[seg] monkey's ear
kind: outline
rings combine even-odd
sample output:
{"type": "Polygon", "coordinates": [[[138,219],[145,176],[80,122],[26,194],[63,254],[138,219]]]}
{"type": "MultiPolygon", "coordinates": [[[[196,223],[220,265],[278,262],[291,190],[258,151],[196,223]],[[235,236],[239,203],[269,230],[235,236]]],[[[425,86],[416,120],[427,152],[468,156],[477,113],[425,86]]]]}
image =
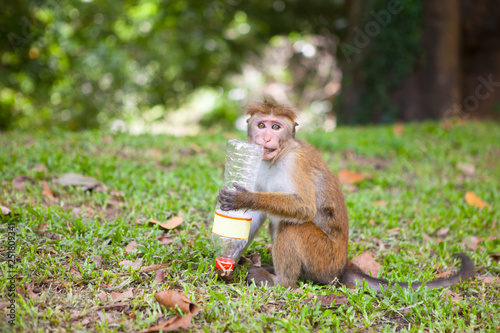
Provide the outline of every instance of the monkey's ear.
{"type": "Polygon", "coordinates": [[[294,127],[298,126],[299,124],[296,122],[294,122],[294,127]]]}

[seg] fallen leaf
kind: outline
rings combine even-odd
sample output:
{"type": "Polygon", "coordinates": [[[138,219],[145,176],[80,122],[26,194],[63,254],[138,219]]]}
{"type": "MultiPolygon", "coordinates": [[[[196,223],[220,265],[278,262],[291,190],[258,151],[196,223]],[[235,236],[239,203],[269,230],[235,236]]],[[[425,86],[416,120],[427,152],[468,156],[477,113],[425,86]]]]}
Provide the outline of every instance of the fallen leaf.
{"type": "Polygon", "coordinates": [[[34,183],[34,181],[31,177],[25,176],[17,176],[19,177],[15,177],[12,181],[12,185],[18,189],[23,189],[25,186],[26,182],[29,182],[34,183]]]}
{"type": "Polygon", "coordinates": [[[163,235],[160,235],[156,237],[156,240],[160,241],[161,244],[164,245],[172,244],[174,242],[172,238],[171,237],[167,237],[163,235]]]}
{"type": "Polygon", "coordinates": [[[137,246],[143,246],[143,245],[138,243],[134,240],[125,247],[125,253],[127,254],[131,253],[135,253],[139,251],[137,248],[137,246]]]}
{"type": "Polygon", "coordinates": [[[84,176],[80,174],[72,173],[66,173],[59,176],[54,182],[59,184],[63,186],[74,186],[81,187],[83,191],[89,190],[93,190],[99,192],[106,191],[107,187],[101,182],[91,177],[84,176]]]}
{"type": "Polygon", "coordinates": [[[130,319],[135,320],[136,319],[136,315],[135,312],[131,312],[129,315],[129,317],[130,319]]]}
{"type": "Polygon", "coordinates": [[[124,301],[122,300],[133,298],[133,293],[131,289],[126,290],[128,291],[122,292],[111,292],[110,296],[112,301],[117,302],[124,301]]]}
{"type": "Polygon", "coordinates": [[[0,208],[2,215],[9,215],[11,212],[12,211],[8,208],[4,206],[0,206],[0,208]]]}
{"type": "Polygon", "coordinates": [[[187,329],[191,323],[193,316],[193,314],[186,314],[186,315],[182,317],[178,315],[158,325],[152,327],[142,332],[143,333],[156,332],[173,331],[177,330],[181,328],[187,329]]]}
{"type": "Polygon", "coordinates": [[[40,164],[36,164],[31,170],[37,172],[42,172],[47,173],[48,171],[47,167],[43,164],[39,163],[40,164]]]}
{"type": "Polygon", "coordinates": [[[90,262],[94,262],[96,265],[96,267],[101,268],[102,266],[102,262],[103,260],[101,256],[93,256],[90,258],[90,262]]]}
{"type": "Polygon", "coordinates": [[[135,262],[130,260],[125,260],[120,262],[119,265],[124,270],[128,270],[129,266],[130,268],[131,266],[132,270],[138,270],[142,266],[143,258],[138,258],[135,262]]]}
{"type": "Polygon", "coordinates": [[[182,223],[184,219],[183,217],[178,216],[170,219],[165,223],[167,229],[172,229],[176,227],[182,223]]]}
{"type": "Polygon", "coordinates": [[[345,185],[350,185],[358,183],[365,179],[369,178],[373,178],[373,175],[353,172],[349,170],[343,169],[344,170],[340,170],[338,174],[338,178],[340,182],[341,183],[345,185]]]}
{"type": "Polygon", "coordinates": [[[465,246],[474,251],[476,251],[479,247],[479,245],[477,245],[483,241],[483,238],[479,238],[474,236],[469,236],[471,237],[464,237],[461,244],[465,246]]]}
{"type": "Polygon", "coordinates": [[[483,207],[487,206],[489,205],[485,202],[473,192],[471,191],[470,191],[465,194],[465,200],[467,204],[471,206],[475,206],[480,209],[485,208],[483,207]]]}
{"type": "Polygon", "coordinates": [[[157,301],[168,309],[175,308],[177,305],[181,311],[186,314],[190,313],[194,315],[199,312],[199,308],[189,300],[187,296],[183,293],[173,290],[164,290],[166,291],[161,291],[155,294],[154,296],[157,301]]]}
{"type": "Polygon", "coordinates": [[[199,154],[203,152],[202,148],[195,144],[196,143],[191,143],[190,148],[194,151],[199,154]]]}
{"type": "Polygon", "coordinates": [[[436,236],[441,237],[445,237],[448,233],[450,229],[449,227],[443,227],[436,231],[436,236]]]}
{"type": "Polygon", "coordinates": [[[151,223],[156,224],[165,229],[167,229],[169,230],[174,228],[181,224],[183,221],[183,217],[176,217],[169,219],[166,223],[162,223],[156,220],[152,219],[151,219],[147,222],[151,223]]]}
{"type": "Polygon", "coordinates": [[[165,278],[166,274],[166,271],[164,269],[160,269],[162,270],[155,271],[154,277],[157,283],[161,283],[165,278]]]}
{"type": "Polygon", "coordinates": [[[452,274],[452,271],[448,270],[443,272],[442,272],[435,275],[435,278],[443,278],[448,276],[452,274]]]}
{"type": "Polygon", "coordinates": [[[53,194],[46,181],[42,181],[41,183],[43,190],[42,189],[42,194],[49,198],[53,200],[55,199],[55,196],[53,194]]]}
{"type": "Polygon", "coordinates": [[[369,223],[371,226],[375,226],[375,224],[374,219],[370,219],[369,222],[369,223]]]}
{"type": "Polygon", "coordinates": [[[380,200],[380,201],[373,202],[372,205],[379,206],[384,206],[388,205],[388,201],[384,200],[380,200]]]}
{"type": "Polygon", "coordinates": [[[34,293],[33,289],[33,285],[31,284],[24,284],[26,291],[26,292],[31,299],[36,300],[38,297],[38,295],[34,293]]]}
{"type": "Polygon", "coordinates": [[[113,139],[112,137],[108,135],[104,135],[102,138],[102,143],[106,144],[110,144],[113,143],[113,139]]]}
{"type": "Polygon", "coordinates": [[[404,124],[402,123],[396,123],[393,128],[393,131],[396,136],[401,136],[403,134],[404,130],[404,124]]]}
{"type": "Polygon", "coordinates": [[[105,291],[101,290],[101,291],[97,296],[100,300],[101,302],[105,302],[107,299],[108,295],[105,291]]]}
{"type": "Polygon", "coordinates": [[[40,224],[36,229],[36,231],[42,232],[48,229],[48,223],[47,222],[40,224]]]}
{"type": "MultiPolygon", "coordinates": [[[[339,296],[334,294],[331,294],[327,295],[323,295],[317,296],[317,302],[318,300],[321,304],[321,305],[325,307],[329,307],[333,305],[340,305],[347,304],[349,303],[346,297],[344,296],[339,296]]],[[[313,301],[314,297],[312,293],[308,293],[309,298],[305,300],[305,302],[309,302],[313,301]]]]}
{"type": "Polygon", "coordinates": [[[192,321],[193,316],[197,314],[200,310],[197,306],[190,302],[185,294],[172,290],[167,290],[156,293],[154,296],[157,301],[169,309],[177,307],[186,315],[182,317],[178,315],[158,325],[154,326],[143,332],[144,333],[162,331],[172,331],[181,328],[187,329],[192,321]]]}
{"type": "Polygon", "coordinates": [[[379,271],[382,266],[378,263],[375,260],[370,254],[365,252],[357,256],[351,260],[351,262],[359,267],[360,267],[363,272],[370,272],[372,276],[376,277],[378,275],[379,271]]]}
{"type": "Polygon", "coordinates": [[[496,276],[475,276],[476,279],[482,282],[490,284],[498,280],[496,276]]]}
{"type": "Polygon", "coordinates": [[[142,267],[139,272],[144,273],[146,273],[154,271],[158,271],[158,270],[166,268],[170,266],[170,264],[154,264],[156,265],[145,266],[147,267],[142,267]]]}
{"type": "Polygon", "coordinates": [[[450,301],[454,303],[458,303],[460,302],[462,298],[460,294],[451,290],[447,290],[446,295],[446,300],[452,300],[450,301]]]}
{"type": "Polygon", "coordinates": [[[460,162],[456,164],[457,168],[464,172],[465,175],[469,176],[473,176],[475,173],[476,172],[475,167],[474,165],[463,163],[460,162]]]}
{"type": "Polygon", "coordinates": [[[105,322],[112,323],[118,320],[116,319],[118,318],[114,318],[114,316],[112,314],[108,313],[97,312],[97,314],[102,322],[105,322]]]}

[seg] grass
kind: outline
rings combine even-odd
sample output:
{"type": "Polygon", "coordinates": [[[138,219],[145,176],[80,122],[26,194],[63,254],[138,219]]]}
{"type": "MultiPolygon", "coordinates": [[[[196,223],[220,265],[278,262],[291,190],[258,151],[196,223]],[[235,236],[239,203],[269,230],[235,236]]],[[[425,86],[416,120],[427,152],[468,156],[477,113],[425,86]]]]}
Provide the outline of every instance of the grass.
{"type": "MultiPolygon", "coordinates": [[[[16,317],[14,327],[8,324],[7,291],[9,274],[7,264],[2,264],[0,331],[31,332],[120,332],[142,331],[176,314],[176,310],[165,310],[152,296],[160,290],[173,289],[185,292],[202,310],[193,320],[190,329],[204,332],[298,331],[385,332],[389,331],[496,332],[500,329],[499,259],[500,255],[500,124],[476,122],[454,123],[450,126],[431,122],[405,125],[403,134],[397,136],[391,126],[340,128],[331,133],[297,133],[317,147],[335,174],[341,169],[374,174],[372,178],[344,190],[350,217],[350,258],[367,251],[383,266],[380,276],[399,281],[428,280],[458,264],[452,257],[453,252],[465,251],[474,260],[478,277],[497,276],[496,280],[486,283],[479,280],[466,281],[451,289],[458,295],[452,301],[447,290],[428,290],[388,292],[378,295],[361,286],[354,290],[336,286],[320,286],[303,280],[295,291],[277,287],[267,289],[245,284],[245,269],[236,272],[233,283],[227,284],[213,276],[213,251],[210,245],[210,231],[218,190],[222,182],[225,144],[228,138],[245,136],[241,133],[216,133],[181,139],[167,136],[134,136],[96,132],[71,133],[58,131],[43,133],[0,133],[0,204],[13,210],[10,215],[1,216],[2,254],[7,253],[8,223],[16,225],[16,317]],[[57,185],[53,179],[69,171],[96,178],[108,186],[105,192],[83,191],[77,188],[57,185]],[[143,258],[143,265],[168,264],[163,282],[158,283],[153,274],[120,269],[119,261],[143,258]],[[333,293],[346,296],[348,304],[327,307],[313,301],[319,296],[333,293]],[[167,232],[147,222],[150,218],[163,222],[174,216],[184,216],[184,223],[167,232]],[[134,297],[119,303],[99,298],[100,292],[122,292],[131,289],[134,297]],[[490,205],[480,210],[466,203],[463,195],[471,190],[490,205]],[[22,175],[33,178],[20,189],[15,187],[11,180],[22,175]],[[473,165],[477,172],[467,176],[458,166],[459,162],[473,165]],[[132,240],[142,245],[137,253],[126,253],[125,248],[132,240]],[[46,181],[56,199],[44,194],[42,181],[46,181]],[[463,240],[483,239],[472,250],[463,240]],[[171,242],[163,246],[156,238],[165,235],[171,242]],[[448,226],[450,230],[439,237],[435,232],[448,226]],[[91,259],[96,256],[102,258],[102,267],[91,259]]],[[[263,263],[273,263],[267,246],[271,240],[264,229],[246,253],[260,252],[263,263]]]]}

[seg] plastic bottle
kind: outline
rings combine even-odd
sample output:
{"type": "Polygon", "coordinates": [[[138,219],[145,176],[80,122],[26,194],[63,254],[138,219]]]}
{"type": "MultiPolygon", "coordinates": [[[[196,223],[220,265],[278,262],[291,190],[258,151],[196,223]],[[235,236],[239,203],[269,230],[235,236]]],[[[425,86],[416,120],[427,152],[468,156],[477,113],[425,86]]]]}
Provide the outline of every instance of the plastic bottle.
{"type": "MultiPolygon", "coordinates": [[[[235,261],[239,253],[243,250],[247,243],[251,222],[251,211],[236,210],[232,211],[224,211],[220,209],[220,203],[217,203],[212,232],[212,238],[217,256],[215,262],[216,268],[221,269],[223,273],[228,275],[234,268],[235,261]]],[[[234,189],[233,183],[235,182],[249,190],[254,190],[259,167],[263,156],[263,147],[246,141],[233,139],[228,141],[226,148],[225,168],[225,172],[223,185],[230,189],[234,189]]]]}

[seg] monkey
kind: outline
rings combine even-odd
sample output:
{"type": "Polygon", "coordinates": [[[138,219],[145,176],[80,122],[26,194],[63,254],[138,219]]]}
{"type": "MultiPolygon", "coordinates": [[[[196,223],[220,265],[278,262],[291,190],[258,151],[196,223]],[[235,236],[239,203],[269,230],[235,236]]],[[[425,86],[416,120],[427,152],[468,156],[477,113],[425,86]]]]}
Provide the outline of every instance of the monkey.
{"type": "MultiPolygon", "coordinates": [[[[271,251],[274,267],[248,267],[247,282],[270,286],[277,285],[295,288],[299,279],[308,280],[322,284],[329,284],[336,281],[350,286],[365,282],[371,288],[378,292],[389,287],[393,288],[397,285],[407,289],[410,285],[405,282],[390,282],[366,274],[348,259],[348,212],[339,182],[315,148],[305,141],[296,138],[297,112],[293,108],[268,99],[248,105],[246,112],[248,117],[247,140],[264,148],[263,160],[260,166],[255,191],[251,191],[234,182],[234,191],[224,187],[220,190],[218,199],[222,210],[252,210],[252,222],[247,247],[265,221],[269,217],[269,227],[273,245],[271,251]]],[[[429,288],[449,287],[474,276],[475,268],[471,259],[465,253],[457,253],[462,265],[459,271],[450,277],[432,280],[424,284],[429,288]]],[[[423,283],[414,281],[410,288],[417,290],[423,283]]]]}

